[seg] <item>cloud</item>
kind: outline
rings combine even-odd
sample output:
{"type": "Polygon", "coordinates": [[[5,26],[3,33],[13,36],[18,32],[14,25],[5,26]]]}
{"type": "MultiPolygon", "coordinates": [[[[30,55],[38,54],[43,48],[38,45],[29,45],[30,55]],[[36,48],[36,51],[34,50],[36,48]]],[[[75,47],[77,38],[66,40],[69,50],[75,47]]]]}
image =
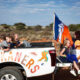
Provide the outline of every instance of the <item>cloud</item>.
{"type": "Polygon", "coordinates": [[[46,11],[50,11],[51,10],[52,12],[52,9],[61,8],[66,8],[68,6],[65,4],[61,4],[55,5],[57,4],[53,1],[47,1],[49,2],[38,3],[34,4],[26,3],[25,2],[22,4],[23,3],[19,4],[16,5],[10,9],[10,12],[16,14],[20,14],[33,13],[38,13],[41,12],[39,13],[46,11]]]}
{"type": "Polygon", "coordinates": [[[1,9],[7,10],[9,13],[17,15],[19,14],[20,15],[31,13],[29,14],[38,13],[45,12],[49,13],[47,12],[52,12],[53,10],[58,12],[62,14],[62,15],[67,14],[71,14],[69,12],[70,10],[73,11],[76,9],[77,12],[79,9],[79,7],[76,7],[76,5],[80,4],[76,2],[75,5],[75,6],[72,6],[71,7],[66,4],[64,4],[62,0],[60,0],[60,3],[58,4],[54,1],[43,2],[39,3],[34,3],[34,4],[26,2],[27,1],[29,0],[0,0],[2,1],[11,2],[15,3],[13,2],[20,2],[16,4],[13,5],[15,6],[9,5],[7,5],[3,6],[5,5],[0,5],[0,10],[4,11],[1,9]],[[22,2],[24,3],[21,3],[22,2]]]}
{"type": "Polygon", "coordinates": [[[9,2],[16,2],[16,0],[0,0],[0,3],[9,2]]]}
{"type": "Polygon", "coordinates": [[[28,0],[0,0],[0,3],[11,3],[20,2],[18,3],[22,2],[26,2],[28,0]]]}
{"type": "Polygon", "coordinates": [[[33,10],[30,10],[30,13],[35,13],[43,11],[45,11],[45,9],[34,8],[33,10]]]}
{"type": "Polygon", "coordinates": [[[80,1],[79,1],[75,3],[76,6],[80,6],[80,1]]]}
{"type": "MultiPolygon", "coordinates": [[[[29,20],[29,18],[30,17],[34,17],[35,15],[35,18],[37,14],[38,17],[37,18],[41,17],[44,18],[43,21],[48,21],[47,19],[45,20],[46,17],[50,17],[49,21],[50,20],[52,20],[53,12],[54,10],[60,17],[64,18],[62,17],[73,16],[75,13],[75,16],[79,16],[80,14],[79,15],[80,11],[80,1],[76,1],[74,4],[74,1],[72,5],[72,3],[70,4],[68,4],[62,0],[59,0],[58,3],[54,0],[55,1],[47,0],[49,1],[42,0],[44,1],[40,0],[42,1],[40,3],[36,1],[41,1],[39,0],[0,0],[0,18],[4,18],[2,17],[6,16],[8,20],[8,16],[11,20],[16,21],[21,21],[23,19],[24,21],[26,15],[28,18],[29,20]],[[28,17],[28,14],[29,16],[29,17],[28,17]],[[44,17],[45,15],[45,19],[44,17]]],[[[30,22],[32,20],[31,18],[30,22]]]]}
{"type": "Polygon", "coordinates": [[[55,8],[53,9],[60,8],[65,8],[68,6],[64,4],[62,4],[62,3],[57,5],[54,1],[43,2],[39,3],[32,4],[25,1],[29,1],[27,0],[0,0],[4,2],[7,1],[5,2],[10,2],[14,3],[15,2],[19,2],[16,4],[14,4],[14,6],[10,4],[9,5],[7,4],[3,4],[5,5],[1,4],[0,7],[0,9],[5,9],[9,11],[11,13],[15,14],[19,14],[32,13],[37,13],[47,11],[53,10],[51,9],[55,8]],[[23,3],[22,4],[22,2],[23,2],[23,3]]]}
{"type": "MultiPolygon", "coordinates": [[[[40,3],[36,4],[24,3],[26,2],[17,4],[16,3],[13,7],[10,3],[10,5],[5,5],[5,7],[2,3],[0,6],[0,10],[4,11],[2,9],[9,11],[11,13],[16,14],[20,14],[33,13],[44,12],[42,11],[48,10],[49,6],[50,8],[54,2],[52,1],[45,3],[41,3],[39,4],[40,3]],[[46,8],[47,8],[47,9],[46,10],[46,8]]],[[[16,1],[17,0],[15,0],[15,1],[16,1]]]]}
{"type": "Polygon", "coordinates": [[[64,4],[57,4],[59,5],[55,4],[55,2],[54,1],[50,1],[46,3],[42,3],[32,4],[26,4],[28,5],[24,4],[25,7],[36,7],[41,8],[54,7],[66,7],[66,5],[64,4]]]}

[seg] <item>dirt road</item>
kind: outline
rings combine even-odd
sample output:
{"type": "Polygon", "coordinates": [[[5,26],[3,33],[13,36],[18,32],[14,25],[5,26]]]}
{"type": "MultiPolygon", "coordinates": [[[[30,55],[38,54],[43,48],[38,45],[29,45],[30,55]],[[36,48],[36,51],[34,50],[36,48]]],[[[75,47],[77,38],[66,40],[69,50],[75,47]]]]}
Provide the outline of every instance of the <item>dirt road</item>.
{"type": "Polygon", "coordinates": [[[61,70],[55,75],[55,79],[53,80],[80,80],[80,78],[76,77],[75,77],[71,74],[70,74],[69,70],[61,70]]]}
{"type": "Polygon", "coordinates": [[[51,75],[47,75],[45,76],[37,77],[33,78],[29,78],[29,80],[51,80],[51,75]]]}
{"type": "MultiPolygon", "coordinates": [[[[58,72],[57,73],[54,77],[54,80],[80,80],[80,78],[76,77],[74,77],[74,76],[70,74],[69,70],[61,70],[58,72]]],[[[45,76],[33,78],[28,79],[30,80],[51,80],[51,75],[47,75],[45,76]]]]}

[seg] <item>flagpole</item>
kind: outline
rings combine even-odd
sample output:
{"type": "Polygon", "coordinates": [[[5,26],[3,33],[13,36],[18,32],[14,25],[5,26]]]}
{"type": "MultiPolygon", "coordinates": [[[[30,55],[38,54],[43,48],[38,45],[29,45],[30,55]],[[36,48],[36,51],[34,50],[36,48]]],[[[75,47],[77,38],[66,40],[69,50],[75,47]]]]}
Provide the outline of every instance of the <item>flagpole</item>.
{"type": "MultiPolygon", "coordinates": [[[[55,34],[54,30],[55,31],[54,29],[55,25],[55,12],[53,12],[54,19],[53,23],[53,27],[52,36],[53,34],[52,41],[54,38],[55,34]]],[[[53,40],[52,42],[52,46],[54,46],[53,40]]]]}
{"type": "Polygon", "coordinates": [[[54,14],[54,18],[53,29],[53,35],[55,35],[55,29],[54,31],[55,25],[55,11],[54,14]]]}

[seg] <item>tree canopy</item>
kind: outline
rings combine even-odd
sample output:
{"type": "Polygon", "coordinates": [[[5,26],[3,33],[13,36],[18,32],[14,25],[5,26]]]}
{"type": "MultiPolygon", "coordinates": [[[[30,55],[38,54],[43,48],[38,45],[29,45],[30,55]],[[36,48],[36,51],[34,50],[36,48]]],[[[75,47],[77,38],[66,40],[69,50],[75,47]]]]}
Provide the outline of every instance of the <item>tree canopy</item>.
{"type": "Polygon", "coordinates": [[[70,24],[69,26],[69,30],[72,31],[76,31],[80,30],[80,24],[70,24]]]}
{"type": "Polygon", "coordinates": [[[25,28],[26,25],[23,23],[16,23],[13,25],[17,27],[15,28],[18,30],[26,29],[25,28]]]}
{"type": "MultiPolygon", "coordinates": [[[[19,22],[21,23],[15,23],[14,25],[2,24],[0,26],[0,30],[3,30],[3,28],[5,32],[7,29],[7,31],[11,30],[15,30],[13,29],[18,30],[25,30],[23,29],[27,30],[25,29],[30,30],[39,31],[43,29],[46,31],[52,31],[53,29],[53,23],[52,23],[48,25],[43,28],[44,27],[40,25],[32,26],[27,26],[25,25],[27,24],[23,23],[19,22]]],[[[71,24],[68,26],[70,31],[80,31],[80,24],[71,24]]]]}

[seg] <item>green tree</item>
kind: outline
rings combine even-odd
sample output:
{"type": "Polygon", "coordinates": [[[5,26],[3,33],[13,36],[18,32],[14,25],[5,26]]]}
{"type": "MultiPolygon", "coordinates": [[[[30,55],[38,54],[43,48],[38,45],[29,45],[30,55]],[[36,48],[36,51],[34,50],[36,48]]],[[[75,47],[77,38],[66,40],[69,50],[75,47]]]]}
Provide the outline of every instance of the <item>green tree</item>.
{"type": "Polygon", "coordinates": [[[1,24],[1,27],[2,25],[4,29],[9,29],[10,27],[10,25],[5,24],[1,24]]]}
{"type": "Polygon", "coordinates": [[[53,29],[53,23],[52,23],[44,28],[47,30],[50,31],[54,30],[53,29]]]}
{"type": "Polygon", "coordinates": [[[23,23],[16,23],[13,25],[17,27],[15,28],[18,30],[26,29],[25,28],[26,25],[23,23]]]}
{"type": "Polygon", "coordinates": [[[32,26],[28,26],[27,30],[33,30],[32,26]]]}
{"type": "Polygon", "coordinates": [[[1,24],[0,29],[0,31],[5,31],[3,32],[10,31],[11,31],[11,26],[6,24],[1,24]]]}
{"type": "Polygon", "coordinates": [[[80,29],[80,24],[75,25],[77,26],[77,31],[79,31],[80,29]]]}
{"type": "Polygon", "coordinates": [[[34,28],[35,31],[39,31],[42,30],[42,26],[40,25],[36,25],[34,28]]]}
{"type": "Polygon", "coordinates": [[[72,31],[76,31],[80,30],[80,24],[70,24],[69,26],[69,30],[72,31]]]}

